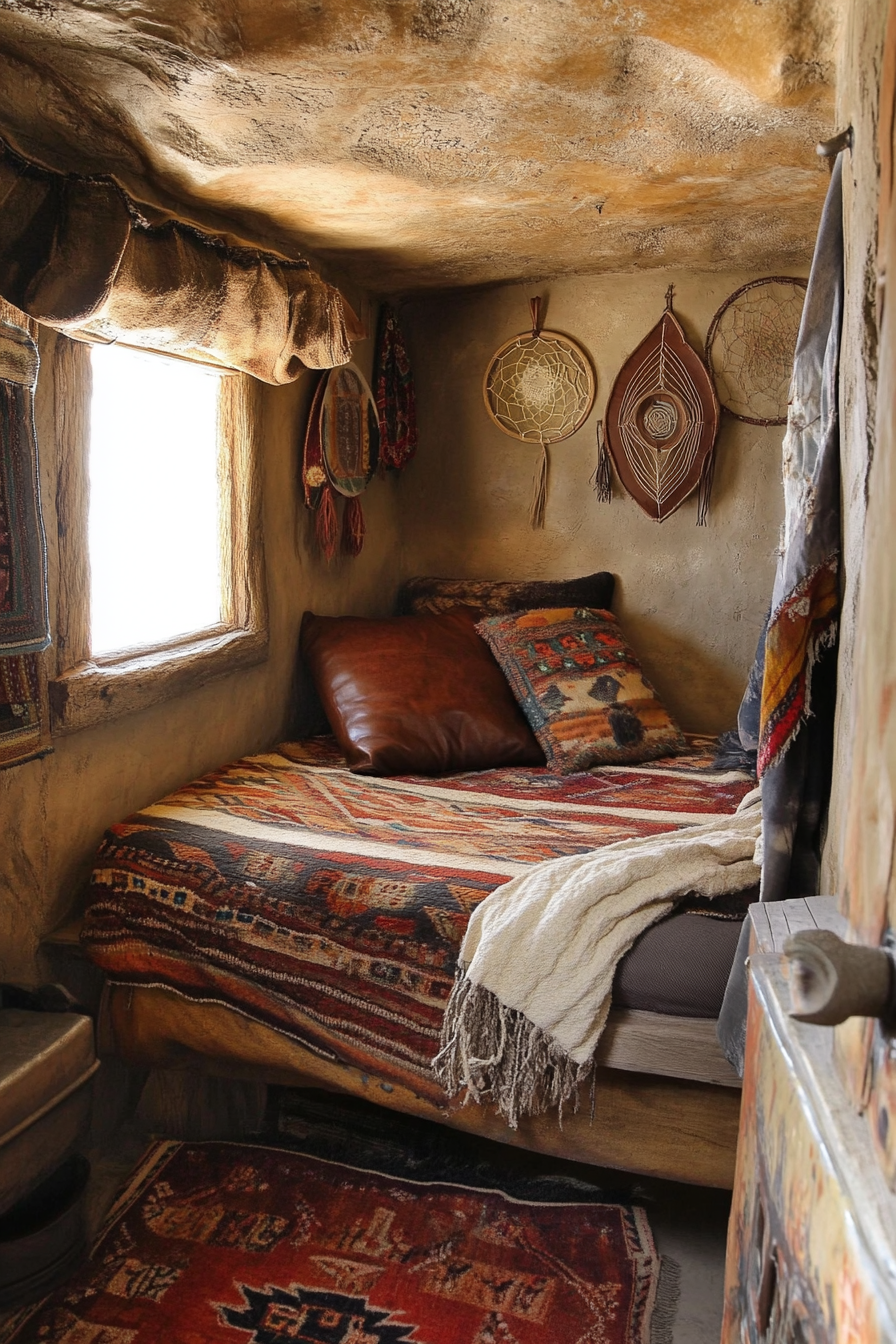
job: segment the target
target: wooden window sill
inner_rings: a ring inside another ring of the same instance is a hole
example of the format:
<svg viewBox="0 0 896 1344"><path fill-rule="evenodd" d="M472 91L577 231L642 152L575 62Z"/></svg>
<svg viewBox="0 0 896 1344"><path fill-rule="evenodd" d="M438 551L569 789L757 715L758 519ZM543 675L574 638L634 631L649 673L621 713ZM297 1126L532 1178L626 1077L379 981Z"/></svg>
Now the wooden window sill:
<svg viewBox="0 0 896 1344"><path fill-rule="evenodd" d="M211 633L160 648L81 663L49 681L49 696L53 735L65 735L140 711L193 690L214 678L261 663L267 658L268 638L266 629L228 629L220 626Z"/></svg>

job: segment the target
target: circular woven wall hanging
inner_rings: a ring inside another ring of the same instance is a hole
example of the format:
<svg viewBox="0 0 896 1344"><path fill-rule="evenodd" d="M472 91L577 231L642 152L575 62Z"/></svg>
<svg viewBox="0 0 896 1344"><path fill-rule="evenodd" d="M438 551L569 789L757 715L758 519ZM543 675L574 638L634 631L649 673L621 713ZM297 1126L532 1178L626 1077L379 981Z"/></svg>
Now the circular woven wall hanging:
<svg viewBox="0 0 896 1344"><path fill-rule="evenodd" d="M542 445L542 455L536 473L530 519L534 527L543 526L547 484L548 446L568 438L582 426L590 413L596 392L596 377L587 352L573 339L561 333L541 328L539 320L540 298L532 298L530 302L532 329L508 340L495 353L485 373L483 387L485 406L493 422L505 433L521 441Z"/></svg>
<svg viewBox="0 0 896 1344"><path fill-rule="evenodd" d="M795 277L767 277L744 284L728 298L714 316L706 338L706 360L712 372L720 404L737 418L752 424L767 425L785 424L794 354L806 291L806 281Z"/></svg>

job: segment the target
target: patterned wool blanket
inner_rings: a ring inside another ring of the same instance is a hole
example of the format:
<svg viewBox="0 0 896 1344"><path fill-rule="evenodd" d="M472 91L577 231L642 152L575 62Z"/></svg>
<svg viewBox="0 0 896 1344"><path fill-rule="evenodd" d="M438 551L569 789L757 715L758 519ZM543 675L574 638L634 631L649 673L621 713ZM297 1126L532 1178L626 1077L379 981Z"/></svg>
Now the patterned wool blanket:
<svg viewBox="0 0 896 1344"><path fill-rule="evenodd" d="M474 910L461 948L458 976L444 1020L441 1050L433 1066L449 1096L464 1091L466 1101L492 1100L513 1129L522 1115L537 1114L568 1102L589 1070L609 1012L615 969L636 938L691 892L711 898L744 889L758 881L761 809L759 788L745 796L735 814L671 833L627 839L605 848L544 863L497 889Z"/></svg>
<svg viewBox="0 0 896 1344"><path fill-rule="evenodd" d="M440 778L373 778L351 774L329 739L317 739L239 761L205 776L108 830L96 857L83 933L85 950L114 983L164 987L197 1001L222 1003L290 1036L323 1056L347 1062L444 1105L445 1095L431 1072L469 916L494 889L546 860L576 855L638 836L655 836L731 814L752 785L745 773L711 771L711 743L696 742L693 756L559 777L541 768L492 770Z"/></svg>

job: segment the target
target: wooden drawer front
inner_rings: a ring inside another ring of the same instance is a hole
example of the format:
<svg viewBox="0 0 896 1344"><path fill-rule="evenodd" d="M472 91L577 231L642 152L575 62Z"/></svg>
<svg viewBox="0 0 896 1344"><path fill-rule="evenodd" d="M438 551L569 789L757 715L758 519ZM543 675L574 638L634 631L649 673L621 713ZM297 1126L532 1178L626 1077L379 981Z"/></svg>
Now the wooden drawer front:
<svg viewBox="0 0 896 1344"><path fill-rule="evenodd" d="M798 1077L774 1016L770 1021L762 976L758 986L751 984L747 1051L737 1166L729 1234L722 1344L891 1344L896 1337L881 1297L878 1267L866 1252L848 1188L844 1190L813 1114L811 1100Z"/></svg>

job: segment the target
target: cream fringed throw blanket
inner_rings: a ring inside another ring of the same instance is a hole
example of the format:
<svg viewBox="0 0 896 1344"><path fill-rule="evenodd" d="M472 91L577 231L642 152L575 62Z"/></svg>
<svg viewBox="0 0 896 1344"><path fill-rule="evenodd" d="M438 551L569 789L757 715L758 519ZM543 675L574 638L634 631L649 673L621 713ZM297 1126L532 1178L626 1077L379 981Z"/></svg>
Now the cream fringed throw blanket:
<svg viewBox="0 0 896 1344"><path fill-rule="evenodd" d="M591 1074L595 1050L608 1016L615 967L639 935L693 891L710 898L746 888L757 882L761 810L758 788L746 796L734 814L671 833L622 841L599 850L548 861L493 891L473 913L461 949L457 978L444 1018L440 1053L432 1063L436 1076L451 1097L466 1088L465 1102L491 1099L513 1129L521 1116L537 1114L575 1098L579 1084Z"/></svg>

